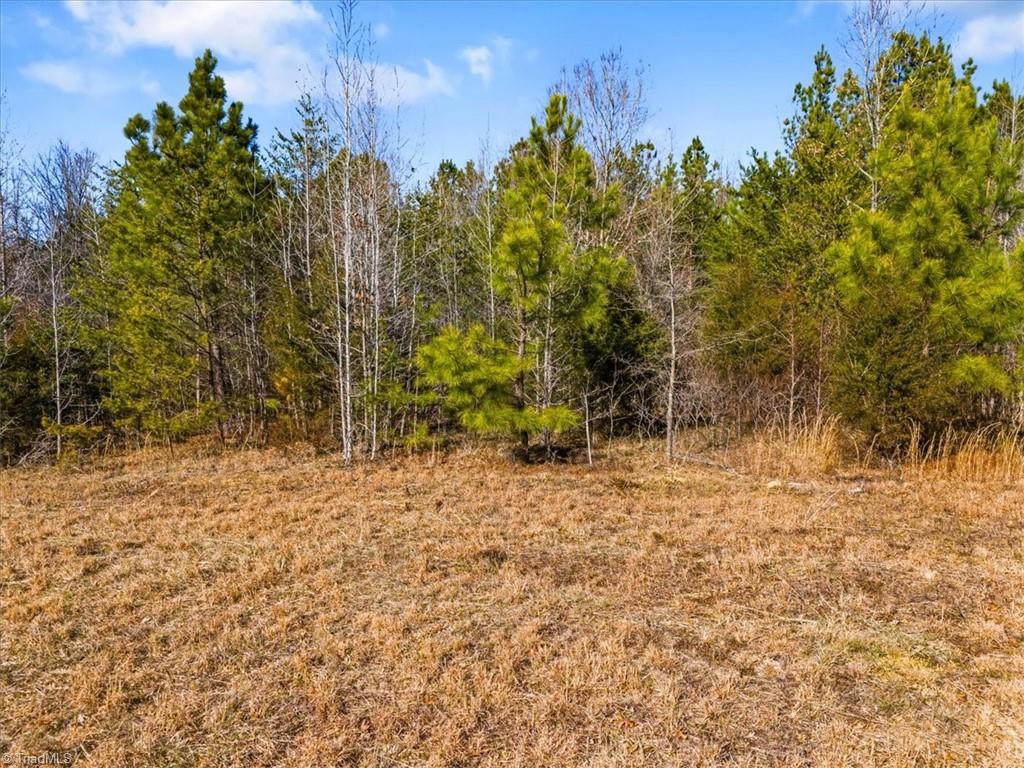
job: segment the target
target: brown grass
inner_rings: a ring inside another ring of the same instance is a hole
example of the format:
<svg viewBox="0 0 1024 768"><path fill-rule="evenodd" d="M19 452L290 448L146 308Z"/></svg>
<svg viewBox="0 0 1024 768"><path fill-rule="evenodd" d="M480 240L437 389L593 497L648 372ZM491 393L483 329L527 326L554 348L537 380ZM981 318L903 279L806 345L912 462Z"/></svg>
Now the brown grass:
<svg viewBox="0 0 1024 768"><path fill-rule="evenodd" d="M626 446L597 466L518 466L481 451L387 461L346 472L335 459L289 450L183 457L151 451L81 470L25 469L0 473L3 560L0 572L0 754L74 750L81 764L104 766L348 765L361 766L1024 766L1024 489L1019 483L848 475L799 481L731 472L687 464L664 465L654 450Z"/></svg>
<svg viewBox="0 0 1024 768"><path fill-rule="evenodd" d="M684 431L679 441L687 453L704 461L712 456L712 464L754 475L799 478L827 477L839 472L875 473L882 467L893 477L952 481L1017 483L1024 482L1024 436L1019 428L996 425L971 431L949 429L929 440L922 439L919 430L913 429L908 448L894 455L880 454L862 437L845 430L838 418L818 417L788 426L781 421L749 433L721 435L717 429Z"/></svg>
<svg viewBox="0 0 1024 768"><path fill-rule="evenodd" d="M971 432L962 433L951 430L924 444L917 440L911 442L912 448L904 458L902 464L907 471L923 478L941 478L960 481L973 481L984 479L1007 482L1024 482L1024 438L1019 429L991 427Z"/></svg>

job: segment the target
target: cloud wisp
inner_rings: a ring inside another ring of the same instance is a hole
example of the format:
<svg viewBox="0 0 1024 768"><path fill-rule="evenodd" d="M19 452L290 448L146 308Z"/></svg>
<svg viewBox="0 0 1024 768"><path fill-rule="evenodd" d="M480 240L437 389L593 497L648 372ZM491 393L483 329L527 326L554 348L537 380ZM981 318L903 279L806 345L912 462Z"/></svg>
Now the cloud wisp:
<svg viewBox="0 0 1024 768"><path fill-rule="evenodd" d="M283 103L294 97L296 83L309 68L310 60L305 48L294 39L302 30L323 21L318 11L307 0L247 0L225 3L202 0L146 0L142 2L102 2L98 0L66 0L65 5L73 18L81 25L91 48L108 56L119 56L131 50L142 48L168 49L181 58L191 57L208 47L228 61L223 74L233 97L246 101L271 105Z"/></svg>
<svg viewBox="0 0 1024 768"><path fill-rule="evenodd" d="M495 64L505 64L511 59L514 43L510 38L496 36L487 45L471 46L464 48L460 51L459 58L465 62L471 75L478 77L485 85L489 85L493 77Z"/></svg>
<svg viewBox="0 0 1024 768"><path fill-rule="evenodd" d="M215 48L227 57L255 61L269 48L285 44L289 33L296 27L324 21L318 11L306 0L243 0L228 3L205 0L178 0L131 2L102 2L98 0L67 0L66 5L72 16L84 26L92 46L116 55L137 47L168 48L181 57L190 56L207 47Z"/></svg>
<svg viewBox="0 0 1024 768"><path fill-rule="evenodd" d="M480 78L485 84L489 84L492 76L492 59L493 55L489 47L485 46L465 47L460 54L460 58L467 63L470 73Z"/></svg>
<svg viewBox="0 0 1024 768"><path fill-rule="evenodd" d="M955 49L960 58L972 58L979 61L990 61L1002 59L1024 51L1024 9L1015 13L1005 14L990 14L974 18L967 21L958 37Z"/></svg>
<svg viewBox="0 0 1024 768"><path fill-rule="evenodd" d="M54 88L64 93L76 95L101 96L132 89L136 89L150 96L158 94L160 87L159 83L144 72L132 77L125 77L123 73L115 72L107 68L94 66L72 59L45 59L32 62L18 70L24 77Z"/></svg>

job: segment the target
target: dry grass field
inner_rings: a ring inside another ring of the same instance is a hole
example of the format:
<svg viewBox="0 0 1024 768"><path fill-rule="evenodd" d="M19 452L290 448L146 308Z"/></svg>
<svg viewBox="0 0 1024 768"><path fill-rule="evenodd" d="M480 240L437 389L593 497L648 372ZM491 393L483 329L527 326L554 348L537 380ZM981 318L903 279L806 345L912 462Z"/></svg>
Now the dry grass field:
<svg viewBox="0 0 1024 768"><path fill-rule="evenodd" d="M381 461L346 472L335 458L295 449L182 455L154 451L100 460L84 469L15 469L0 472L2 566L0 570L0 754L73 751L80 765L111 766L873 766L1024 766L1024 485L1005 477L985 482L835 471L792 478L681 463L669 467L652 448L624 446L598 466L521 466L481 450Z"/></svg>

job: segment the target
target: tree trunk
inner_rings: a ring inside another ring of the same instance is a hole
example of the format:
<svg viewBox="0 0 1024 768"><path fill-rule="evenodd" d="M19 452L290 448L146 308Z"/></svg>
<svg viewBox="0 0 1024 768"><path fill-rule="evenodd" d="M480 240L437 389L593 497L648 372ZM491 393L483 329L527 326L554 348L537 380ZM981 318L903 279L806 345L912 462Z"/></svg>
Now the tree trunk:
<svg viewBox="0 0 1024 768"><path fill-rule="evenodd" d="M48 248L49 254L51 294L50 309L53 336L55 405L55 422L57 427L56 442L56 456L59 461L62 451L63 402L62 395L62 373L60 328L58 312L59 297L58 286L59 281L57 261L54 254L54 245L52 242Z"/></svg>
<svg viewBox="0 0 1024 768"><path fill-rule="evenodd" d="M526 353L528 328L527 326L525 309L520 305L517 313L518 327L517 356L520 364L516 379L515 394L517 407L521 412L526 406L526 385L524 364ZM524 429L519 432L520 443L524 456L529 447L529 432Z"/></svg>

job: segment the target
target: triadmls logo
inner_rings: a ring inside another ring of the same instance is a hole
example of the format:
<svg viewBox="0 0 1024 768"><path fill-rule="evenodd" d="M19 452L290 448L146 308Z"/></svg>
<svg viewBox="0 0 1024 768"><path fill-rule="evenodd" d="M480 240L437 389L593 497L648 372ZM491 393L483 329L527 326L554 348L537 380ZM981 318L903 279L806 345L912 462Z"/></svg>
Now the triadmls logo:
<svg viewBox="0 0 1024 768"><path fill-rule="evenodd" d="M43 752L35 754L25 754L5 753L0 756L0 764L7 766L64 766L71 765L75 759L74 752L66 752Z"/></svg>

